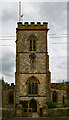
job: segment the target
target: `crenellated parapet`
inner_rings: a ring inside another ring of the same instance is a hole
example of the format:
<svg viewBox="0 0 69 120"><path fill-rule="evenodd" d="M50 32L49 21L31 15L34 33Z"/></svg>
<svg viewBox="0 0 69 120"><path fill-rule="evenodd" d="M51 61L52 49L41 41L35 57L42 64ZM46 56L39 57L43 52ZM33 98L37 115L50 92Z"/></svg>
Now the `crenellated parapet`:
<svg viewBox="0 0 69 120"><path fill-rule="evenodd" d="M22 31L22 29L25 30L48 30L46 31L50 30L47 28L48 22L43 22L43 24L40 22L34 23L36 22L29 22L31 23L27 22L23 22L25 23L20 22L16 23L18 24L18 28L16 28L17 31L21 29Z"/></svg>
<svg viewBox="0 0 69 120"><path fill-rule="evenodd" d="M65 84L63 83L51 83L51 88L55 89L66 90Z"/></svg>
<svg viewBox="0 0 69 120"><path fill-rule="evenodd" d="M4 84L2 86L3 89L14 89L15 87L14 83L11 83L11 85L7 83L4 82Z"/></svg>

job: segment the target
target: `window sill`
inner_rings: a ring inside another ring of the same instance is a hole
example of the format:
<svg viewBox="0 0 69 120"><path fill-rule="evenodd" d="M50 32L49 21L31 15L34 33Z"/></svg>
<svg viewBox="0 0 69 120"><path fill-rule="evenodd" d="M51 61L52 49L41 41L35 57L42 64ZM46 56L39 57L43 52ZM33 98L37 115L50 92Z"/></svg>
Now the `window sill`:
<svg viewBox="0 0 69 120"><path fill-rule="evenodd" d="M27 96L31 97L29 96L33 97L36 96L37 97L39 95L34 95L32 94Z"/></svg>

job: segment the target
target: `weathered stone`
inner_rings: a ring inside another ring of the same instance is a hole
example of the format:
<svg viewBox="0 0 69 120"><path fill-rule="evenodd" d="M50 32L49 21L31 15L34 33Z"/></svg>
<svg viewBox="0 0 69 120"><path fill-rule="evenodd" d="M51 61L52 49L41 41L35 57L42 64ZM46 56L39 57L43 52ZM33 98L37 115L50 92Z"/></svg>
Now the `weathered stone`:
<svg viewBox="0 0 69 120"><path fill-rule="evenodd" d="M23 109L21 104L19 104L17 105L16 114L17 117L22 117L23 115Z"/></svg>
<svg viewBox="0 0 69 120"><path fill-rule="evenodd" d="M38 24L37 25L33 27L31 23L31 26L28 26L26 23L23 27L20 23L18 23L17 36L17 40L16 47L17 45L16 56L17 54L16 60L17 58L16 65L17 65L16 68L16 77L17 75L16 79L17 83L18 83L20 84L16 84L16 91L17 91L17 87L19 90L19 92L17 92L16 93L17 97L18 96L18 100L18 101L23 100L21 101L25 100L34 99L38 102L38 106L40 105L44 105L45 102L49 100L50 100L49 84L50 82L49 73L50 75L49 70L49 57L47 51L47 25L43 24L43 26L42 26ZM40 84L38 86L38 93L36 97L35 96L34 94L33 98L31 94L30 98L28 92L28 87L27 83L28 79L32 76L33 76L37 78L39 80ZM33 35L36 41L36 51L30 51L29 48L29 40L31 39L30 36L31 36ZM29 58L31 52L35 53L36 58L35 59L35 67L33 70L31 67L31 61L30 56ZM23 96L21 97L19 97L19 96ZM39 30L36 29L38 28ZM26 29L28 30L25 30Z"/></svg>
<svg viewBox="0 0 69 120"><path fill-rule="evenodd" d="M42 117L44 117L48 116L48 107L49 106L45 105L43 106L42 107Z"/></svg>

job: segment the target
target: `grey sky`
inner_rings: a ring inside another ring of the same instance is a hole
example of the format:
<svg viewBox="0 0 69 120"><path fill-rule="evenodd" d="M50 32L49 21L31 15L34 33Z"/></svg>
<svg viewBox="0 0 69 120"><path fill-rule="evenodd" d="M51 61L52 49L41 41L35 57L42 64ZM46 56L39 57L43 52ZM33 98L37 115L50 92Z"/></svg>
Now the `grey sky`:
<svg viewBox="0 0 69 120"><path fill-rule="evenodd" d="M66 82L67 78L67 43L67 36L66 38L67 30L67 3L59 2L35 2L31 3L25 2L26 3L22 3L22 13L24 13L23 21L32 21L39 22L47 21L48 23L48 28L50 28L49 32L48 33L48 46L49 60L51 75L51 81L54 82L62 82L64 79ZM0 46L0 51L2 47L2 59L0 55L0 65L2 61L2 70L0 70L0 75L4 76L6 82L7 80L10 84L10 82L14 82L15 80L15 67L16 47L15 43L16 37L16 30L18 18L18 2L13 2L7 3L9 2L5 2L0 4L0 8L2 11L2 15L0 12L0 23L2 23L1 26L2 29L0 29L0 39L2 38L2 41L0 40L0 44L3 45L9 45L7 46ZM9 37L9 40L5 40L3 39L8 39ZM63 35L64 34L66 35ZM57 38L58 37L60 38Z"/></svg>

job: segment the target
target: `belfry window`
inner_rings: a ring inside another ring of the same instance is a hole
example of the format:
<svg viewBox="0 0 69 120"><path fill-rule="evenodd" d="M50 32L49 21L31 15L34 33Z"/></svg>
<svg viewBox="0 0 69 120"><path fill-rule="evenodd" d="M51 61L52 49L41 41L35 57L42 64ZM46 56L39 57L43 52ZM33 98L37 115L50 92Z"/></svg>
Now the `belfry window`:
<svg viewBox="0 0 69 120"><path fill-rule="evenodd" d="M30 51L36 51L36 40L32 39L31 41L30 39Z"/></svg>
<svg viewBox="0 0 69 120"><path fill-rule="evenodd" d="M30 51L32 51L32 40L30 40Z"/></svg>
<svg viewBox="0 0 69 120"><path fill-rule="evenodd" d="M37 50L38 42L37 34L33 34L33 32L28 38L28 40L27 38L28 43L27 47L29 51L37 51L38 49Z"/></svg>
<svg viewBox="0 0 69 120"><path fill-rule="evenodd" d="M37 41L33 40L33 51L36 51L36 42Z"/></svg>

